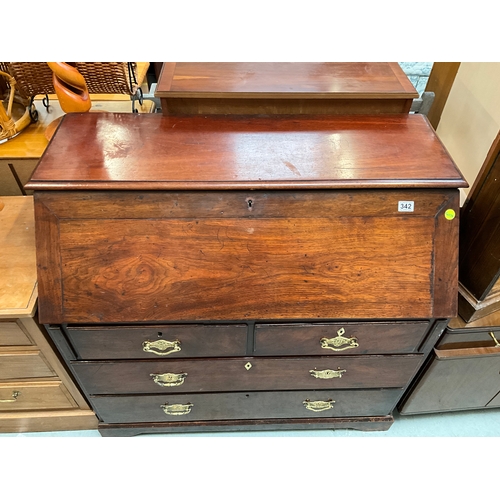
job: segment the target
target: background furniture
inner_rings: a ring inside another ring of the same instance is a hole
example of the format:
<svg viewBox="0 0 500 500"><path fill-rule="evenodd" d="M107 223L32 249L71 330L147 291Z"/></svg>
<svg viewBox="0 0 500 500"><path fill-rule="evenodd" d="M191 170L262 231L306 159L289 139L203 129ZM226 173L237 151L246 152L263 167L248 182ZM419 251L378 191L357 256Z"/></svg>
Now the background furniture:
<svg viewBox="0 0 500 500"><path fill-rule="evenodd" d="M500 406L500 342L500 289L498 278L500 271L500 203L498 197L498 180L500 173L500 133L492 146L461 211L458 317L451 321L428 363L423 367L399 405L400 414L410 414L490 408Z"/></svg>
<svg viewBox="0 0 500 500"><path fill-rule="evenodd" d="M13 139L0 145L0 196L31 194L31 191L24 188L49 142L45 133L48 126L55 120L64 115L55 95L51 95L49 111L44 106L41 98L33 100L38 114L38 121L30 124L23 132ZM115 95L93 94L92 99L92 109L96 111L119 112L130 112L130 99L125 95ZM142 105L137 105L138 113L147 113L154 112L154 103L146 99Z"/></svg>
<svg viewBox="0 0 500 500"><path fill-rule="evenodd" d="M65 117L27 187L35 191L41 319L99 417L102 435L209 430L330 428L387 429L392 423L392 410L452 316L457 315L458 187L467 185L423 116L414 115L287 118L218 116L166 117L85 113Z"/></svg>
<svg viewBox="0 0 500 500"><path fill-rule="evenodd" d="M404 415L438 412L491 408L500 406L500 383L499 379L500 361L500 310L476 321L467 323L459 317L453 319L449 324L441 340L435 348L429 362L401 402L400 413Z"/></svg>
<svg viewBox="0 0 500 500"><path fill-rule="evenodd" d="M498 180L500 176L500 132L495 139L465 203L461 211L460 240L460 264L459 279L460 283L459 310L460 316L467 322L476 320L500 309L500 198L498 194Z"/></svg>
<svg viewBox="0 0 500 500"><path fill-rule="evenodd" d="M97 420L52 348L37 322L37 289L33 203L32 196L12 196L2 198L4 207L0 214L0 245L2 257L0 261L0 432L24 432L87 429L97 428Z"/></svg>
<svg viewBox="0 0 500 500"><path fill-rule="evenodd" d="M160 98L163 115L184 114L302 114L409 113L413 99L420 97L398 63L208 63L178 62L174 63L164 63L154 95Z"/></svg>

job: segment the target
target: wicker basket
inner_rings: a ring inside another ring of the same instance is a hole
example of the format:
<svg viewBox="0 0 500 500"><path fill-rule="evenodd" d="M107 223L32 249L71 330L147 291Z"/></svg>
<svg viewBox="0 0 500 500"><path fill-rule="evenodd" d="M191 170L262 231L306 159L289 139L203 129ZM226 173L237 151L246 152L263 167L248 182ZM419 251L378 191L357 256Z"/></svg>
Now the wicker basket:
<svg viewBox="0 0 500 500"><path fill-rule="evenodd" d="M122 94L135 95L139 87L145 78L149 63L105 62L76 62L76 67L85 79L90 94ZM52 72L46 62L9 62L4 64L8 71L16 80L19 93L26 97L33 97L37 95L51 94L55 93L52 81Z"/></svg>

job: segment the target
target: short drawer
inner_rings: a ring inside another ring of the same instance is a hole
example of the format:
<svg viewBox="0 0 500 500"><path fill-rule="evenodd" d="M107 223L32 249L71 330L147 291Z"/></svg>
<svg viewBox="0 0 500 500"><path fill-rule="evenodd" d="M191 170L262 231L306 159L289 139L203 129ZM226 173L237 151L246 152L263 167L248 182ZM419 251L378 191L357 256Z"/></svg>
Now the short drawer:
<svg viewBox="0 0 500 500"><path fill-rule="evenodd" d="M255 329L254 355L259 356L290 355L341 355L410 353L417 352L427 330L428 321L417 322L365 323L360 322L303 324L256 324Z"/></svg>
<svg viewBox="0 0 500 500"><path fill-rule="evenodd" d="M327 357L291 358L247 358L231 359L148 361L126 362L73 362L73 367L81 384L89 394L119 394L201 392L218 392L348 388L369 388L376 387L391 388L404 387L416 371L421 361L421 355L397 355L387 356L345 357L339 360Z"/></svg>
<svg viewBox="0 0 500 500"><path fill-rule="evenodd" d="M95 396L90 399L98 416L106 423L160 422L225 420L240 419L305 418L375 416L384 416L389 414L396 403L401 391L397 389L381 389L377 390L355 390L347 391L335 390L317 391L249 392L134 396Z"/></svg>
<svg viewBox="0 0 500 500"><path fill-rule="evenodd" d="M0 412L14 411L37 410L60 409L69 409L77 406L71 397L66 391L61 381L55 380L39 380L35 381L29 381L4 383L0 383Z"/></svg>
<svg viewBox="0 0 500 500"><path fill-rule="evenodd" d="M7 380L46 377L55 376L55 374L46 362L39 350L21 350L17 351L4 349L0 351L0 381Z"/></svg>
<svg viewBox="0 0 500 500"><path fill-rule="evenodd" d="M246 354L247 334L247 325L229 324L227 325L164 325L141 327L69 327L67 331L70 340L77 354L80 359L122 359L194 357L223 356L241 356Z"/></svg>
<svg viewBox="0 0 500 500"><path fill-rule="evenodd" d="M0 346L19 346L32 345L32 341L23 330L15 320L10 321L0 321Z"/></svg>

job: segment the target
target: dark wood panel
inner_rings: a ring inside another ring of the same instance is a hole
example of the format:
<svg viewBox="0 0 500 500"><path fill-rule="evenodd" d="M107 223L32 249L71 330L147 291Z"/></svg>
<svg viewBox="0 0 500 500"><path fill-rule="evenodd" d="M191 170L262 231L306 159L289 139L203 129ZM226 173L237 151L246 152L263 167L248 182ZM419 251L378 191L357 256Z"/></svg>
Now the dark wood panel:
<svg viewBox="0 0 500 500"><path fill-rule="evenodd" d="M498 242L500 238L500 198L498 194L498 179L500 175L500 133L494 142L475 184L462 210L460 232L460 265L459 270L460 282L475 299L479 301L484 300L500 276L500 246Z"/></svg>
<svg viewBox="0 0 500 500"><path fill-rule="evenodd" d="M430 189L393 189L389 190L357 189L353 190L317 190L269 191L255 190L227 191L222 194L217 191L151 192L145 191L121 192L88 191L71 193L54 191L39 193L38 197L47 209L56 214L58 219L97 219L151 219L178 218L197 219L214 218L218 219L235 218L295 218L299 217L318 218L333 218L353 216L363 217L370 216L434 217L450 199L455 200L455 191ZM415 200L415 211L402 214L398 210L400 200Z"/></svg>
<svg viewBox="0 0 500 500"><path fill-rule="evenodd" d="M58 321L63 322L193 321L280 318L285 319L339 317L346 318L379 317L383 318L428 317L432 315L432 261L434 252L447 250L433 248L434 219L402 216L381 218L367 217L278 219L122 220L60 221L61 260L64 315Z"/></svg>
<svg viewBox="0 0 500 500"><path fill-rule="evenodd" d="M372 390L340 391L307 391L218 393L134 396L96 396L89 399L100 419L107 423L162 422L174 421L252 419L275 418L321 418L367 416L384 416L389 414L396 403L401 390L395 389L376 389ZM166 415L161 405L192 405L189 413L182 415ZM331 402L334 408L322 411L310 411L304 405L305 400Z"/></svg>
<svg viewBox="0 0 500 500"><path fill-rule="evenodd" d="M257 324L255 328L255 347L254 354L260 356L291 355L295 354L306 355L347 355L372 354L409 353L416 352L423 339L428 327L429 323L423 321L415 323L376 323L344 322L321 324L277 324L263 325ZM339 339L337 350L322 347L322 338L331 339ZM346 342L340 342L340 338L344 338ZM353 343L346 341L354 339Z"/></svg>
<svg viewBox="0 0 500 500"><path fill-rule="evenodd" d="M459 224L459 194L458 191L450 195L450 200L436 216L435 248L434 261L433 292L434 299L432 317L437 318L448 318L457 316L458 310L458 298L457 294L458 280L458 268Z"/></svg>
<svg viewBox="0 0 500 500"><path fill-rule="evenodd" d="M352 63L346 62L191 62L178 62L176 63L164 63L163 71L158 83L156 93L156 97L177 96L199 96L222 95L227 98L235 94L245 96L257 94L266 96L279 94L300 96L305 94L312 98L324 95L332 97L354 96L367 97L374 96L387 99L402 97L411 98L418 97L418 93L397 63L377 62Z"/></svg>
<svg viewBox="0 0 500 500"><path fill-rule="evenodd" d="M391 388L405 387L421 362L421 355L399 356L344 357L340 360L320 357L302 358L256 358L152 361L130 362L75 362L71 365L81 383L89 394L116 394L214 392L313 389ZM180 385L172 386L161 385L171 380ZM317 378L322 376L328 376L331 378ZM165 374L173 375L166 378Z"/></svg>
<svg viewBox="0 0 500 500"><path fill-rule="evenodd" d="M247 325L162 325L154 326L101 327L67 327L67 334L80 359L121 359L158 358L162 359L176 357L241 356L246 355L247 335ZM149 351L145 351L143 347L144 342L154 343L159 341L173 342L178 341L178 351L168 345L156 347L152 345Z"/></svg>
<svg viewBox="0 0 500 500"><path fill-rule="evenodd" d="M452 87L461 62L434 62L425 90L426 91L435 93L435 99L427 115L428 118L434 129L437 129L441 116L443 110Z"/></svg>
<svg viewBox="0 0 500 500"><path fill-rule="evenodd" d="M156 114L72 113L65 116L26 188L31 189L60 189L66 187L93 189L168 189L289 188L305 187L338 189L344 187L463 187L467 185L428 122L421 115L337 116L309 116L297 119L284 116L264 117L222 116L163 117Z"/></svg>
<svg viewBox="0 0 500 500"><path fill-rule="evenodd" d="M36 254L38 281L39 309L39 318L41 323L58 323L63 316L62 285L62 271L60 265L60 253L59 222L55 215L39 199L39 193L34 193L34 200L35 225L36 247Z"/></svg>

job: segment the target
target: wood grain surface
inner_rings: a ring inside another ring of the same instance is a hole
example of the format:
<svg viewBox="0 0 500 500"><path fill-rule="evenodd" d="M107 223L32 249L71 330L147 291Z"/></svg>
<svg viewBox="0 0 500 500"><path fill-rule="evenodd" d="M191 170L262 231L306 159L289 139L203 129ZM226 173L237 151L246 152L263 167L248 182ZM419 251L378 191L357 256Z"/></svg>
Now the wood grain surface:
<svg viewBox="0 0 500 500"><path fill-rule="evenodd" d="M268 189L299 188L328 189L382 187L463 187L467 184L424 117L420 115L400 115L361 117L309 117L301 119L286 117L166 117L155 114L144 115L101 113L67 114L25 189L28 189L172 189Z"/></svg>
<svg viewBox="0 0 500 500"><path fill-rule="evenodd" d="M76 362L72 364L77 376L89 394L133 394L195 392L214 392L315 389L391 388L404 387L422 361L422 355L410 355L408 356L381 356L358 357L353 356L340 360L322 357L294 358L290 357L276 358L241 358L189 360L138 361L120 362ZM183 384L175 387L164 387L155 383L151 374L187 373ZM328 370L343 371L340 378L320 379L312 376L309 370ZM249 370L244 366L248 363L252 364Z"/></svg>
<svg viewBox="0 0 500 500"><path fill-rule="evenodd" d="M310 98L325 96L332 98L346 97L415 98L419 95L403 71L397 63L302 62L202 62L178 62L176 63L164 63L155 93L157 97L213 96L229 97L236 93L241 96L251 96L255 94L274 96L278 95L289 96L304 95Z"/></svg>
<svg viewBox="0 0 500 500"><path fill-rule="evenodd" d="M320 192L313 211L307 203L301 206L302 192L271 193L263 197L257 192L228 193L227 205L235 204L226 214L210 196L204 206L204 193L187 193L183 200L166 198L161 202L158 193L108 193L107 201L99 195L94 199L92 193L71 202L73 207L80 205L72 217L64 207L65 193L36 193L39 230L55 236L40 241L37 254L40 286L45 292L40 298L40 318L46 323L149 321L240 320L271 318L432 318L434 303L434 281L448 275L455 262L441 255L452 256L457 237L442 238L441 233L458 222L446 220L436 227L434 208L446 198L447 192L425 193L421 211L397 213L396 192L386 197L378 191L362 190L354 196L336 196L335 192ZM127 210L118 216L118 206L134 207L136 196L142 197L139 211L150 214L142 219L127 216ZM451 297L449 302L444 302L439 312L455 311L457 298ZM198 218L188 215L195 207ZM170 215L170 207L177 203L178 207ZM439 238L440 246L435 248L434 238Z"/></svg>

